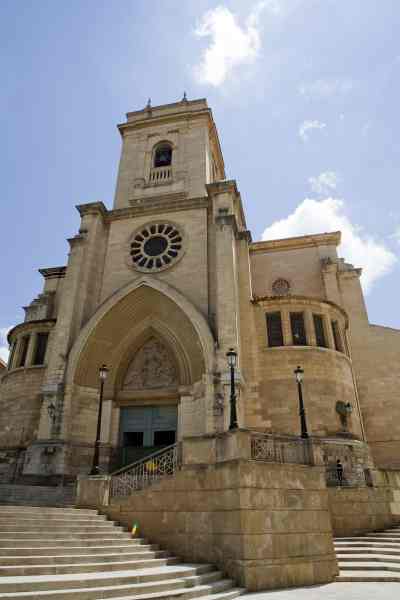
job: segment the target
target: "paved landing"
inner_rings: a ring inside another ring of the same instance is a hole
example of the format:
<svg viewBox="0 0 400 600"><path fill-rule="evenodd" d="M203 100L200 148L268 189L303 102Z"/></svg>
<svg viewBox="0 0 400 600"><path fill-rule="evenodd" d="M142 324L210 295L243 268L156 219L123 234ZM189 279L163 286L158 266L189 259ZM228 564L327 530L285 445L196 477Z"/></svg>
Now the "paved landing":
<svg viewBox="0 0 400 600"><path fill-rule="evenodd" d="M240 600L399 600L400 596L400 587L399 583L352 583L339 582L324 585L301 588L293 588L285 590L275 590L263 592L250 593L246 593L241 596Z"/></svg>

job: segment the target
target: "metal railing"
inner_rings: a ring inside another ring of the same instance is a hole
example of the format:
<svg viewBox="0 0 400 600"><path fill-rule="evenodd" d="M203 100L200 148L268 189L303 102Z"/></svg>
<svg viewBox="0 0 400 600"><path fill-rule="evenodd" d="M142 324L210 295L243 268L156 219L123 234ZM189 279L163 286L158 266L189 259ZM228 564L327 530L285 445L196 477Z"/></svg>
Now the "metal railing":
<svg viewBox="0 0 400 600"><path fill-rule="evenodd" d="M155 167L150 170L149 182L153 183L163 183L168 181L172 179L172 169L171 165L166 167Z"/></svg>
<svg viewBox="0 0 400 600"><path fill-rule="evenodd" d="M309 449L307 441L300 438L293 438L282 436L272 436L265 434L260 434L252 433L251 438L251 459L259 461L281 463L306 464L311 464Z"/></svg>
<svg viewBox="0 0 400 600"><path fill-rule="evenodd" d="M362 467L349 469L344 467L343 472L338 471L336 465L328 465L326 468L326 482L328 487L364 487L371 484L366 470Z"/></svg>
<svg viewBox="0 0 400 600"><path fill-rule="evenodd" d="M135 491L140 490L165 477L173 475L181 465L181 457L180 444L177 443L147 456L142 459L124 467L111 474L110 498L130 495Z"/></svg>

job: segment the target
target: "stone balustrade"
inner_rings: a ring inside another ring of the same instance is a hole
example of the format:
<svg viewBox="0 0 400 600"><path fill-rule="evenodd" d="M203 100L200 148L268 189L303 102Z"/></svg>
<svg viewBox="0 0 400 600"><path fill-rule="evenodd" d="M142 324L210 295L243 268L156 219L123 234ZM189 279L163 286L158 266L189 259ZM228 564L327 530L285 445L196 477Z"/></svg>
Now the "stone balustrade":
<svg viewBox="0 0 400 600"><path fill-rule="evenodd" d="M172 169L171 165L166 167L155 167L150 170L149 181L151 184L165 183L172 180Z"/></svg>

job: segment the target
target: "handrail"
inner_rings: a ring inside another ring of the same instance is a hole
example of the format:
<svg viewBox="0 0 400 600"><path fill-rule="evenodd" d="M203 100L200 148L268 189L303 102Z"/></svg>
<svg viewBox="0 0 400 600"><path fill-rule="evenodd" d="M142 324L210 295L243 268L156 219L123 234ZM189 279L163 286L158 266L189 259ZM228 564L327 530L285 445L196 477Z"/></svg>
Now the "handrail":
<svg viewBox="0 0 400 600"><path fill-rule="evenodd" d="M110 498L128 496L137 491L167 476L174 475L176 471L181 465L181 448L178 442L143 458L114 472L111 476L110 481Z"/></svg>
<svg viewBox="0 0 400 600"><path fill-rule="evenodd" d="M111 478L112 477L119 474L129 470L139 464L145 462L147 462L157 456L169 450L177 445L176 443L161 449L138 460L110 473Z"/></svg>

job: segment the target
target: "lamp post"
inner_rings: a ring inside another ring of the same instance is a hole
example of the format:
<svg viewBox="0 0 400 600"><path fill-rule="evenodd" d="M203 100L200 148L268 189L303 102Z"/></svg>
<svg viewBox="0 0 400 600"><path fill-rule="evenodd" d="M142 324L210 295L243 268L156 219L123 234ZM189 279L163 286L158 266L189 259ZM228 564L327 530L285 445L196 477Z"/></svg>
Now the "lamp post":
<svg viewBox="0 0 400 600"><path fill-rule="evenodd" d="M103 395L104 383L106 379L108 374L108 367L104 364L99 368L100 390L99 407L98 411L97 428L95 444L93 460L92 467L90 475L98 475L100 471L99 468L99 455L100 443L101 425L102 411Z"/></svg>
<svg viewBox="0 0 400 600"><path fill-rule="evenodd" d="M230 348L226 355L228 363L230 370L230 421L229 430L237 429L238 425L237 418L236 402L235 381L235 368L237 364L237 352L232 348Z"/></svg>
<svg viewBox="0 0 400 600"><path fill-rule="evenodd" d="M309 436L307 429L306 417L303 399L302 385L304 373L304 371L299 365L294 372L297 383L298 388L299 404L299 412L301 427L301 438L308 438Z"/></svg>

